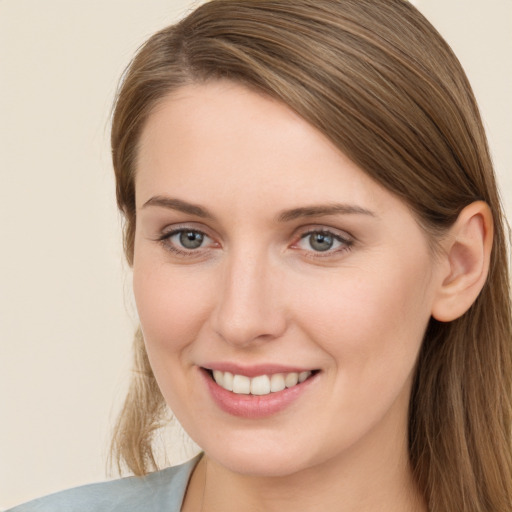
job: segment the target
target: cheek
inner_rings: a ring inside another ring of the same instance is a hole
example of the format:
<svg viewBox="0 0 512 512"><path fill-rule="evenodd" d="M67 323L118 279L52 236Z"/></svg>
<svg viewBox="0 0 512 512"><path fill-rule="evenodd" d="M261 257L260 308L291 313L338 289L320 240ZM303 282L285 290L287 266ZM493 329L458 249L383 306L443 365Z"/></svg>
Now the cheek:
<svg viewBox="0 0 512 512"><path fill-rule="evenodd" d="M139 260L134 264L133 277L134 293L138 312L148 351L157 351L161 353L181 350L193 340L207 317L209 308L209 291L208 282L182 272L172 272L172 267L164 265L146 264Z"/></svg>
<svg viewBox="0 0 512 512"><path fill-rule="evenodd" d="M333 360L337 371L351 381L355 379L367 385L373 382L377 388L387 383L391 374L397 375L400 380L406 378L413 368L430 315L428 281L424 278L426 265L422 264L391 266L391 261L385 272L379 268L350 269L334 277L328 275L323 284L317 282L316 293L310 296L307 305L302 305L302 318L309 318L308 323L303 322L303 328Z"/></svg>
<svg viewBox="0 0 512 512"><path fill-rule="evenodd" d="M133 273L133 286L138 313L148 356L155 377L166 402L177 417L187 419L192 412L189 407L194 401L182 397L192 397L196 392L189 374L194 368L192 361L191 348L207 317L209 288L197 279L172 271L172 267L164 263L159 265L148 259L148 265L140 258L134 262Z"/></svg>

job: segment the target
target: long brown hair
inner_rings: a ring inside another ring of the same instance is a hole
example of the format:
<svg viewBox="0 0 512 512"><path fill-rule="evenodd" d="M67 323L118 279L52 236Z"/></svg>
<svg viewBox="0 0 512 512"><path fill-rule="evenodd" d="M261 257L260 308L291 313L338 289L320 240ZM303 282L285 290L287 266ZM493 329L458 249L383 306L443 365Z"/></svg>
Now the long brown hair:
<svg viewBox="0 0 512 512"><path fill-rule="evenodd" d="M230 79L283 102L319 130L376 181L407 203L433 242L452 225L463 208L475 200L486 200L493 213L495 234L488 280L474 304L461 318L447 324L431 320L419 356L409 410L409 449L411 468L432 512L483 512L512 510L511 398L512 394L512 328L506 230L486 138L473 93L459 62L441 36L417 10L404 0L213 0L196 9L184 20L155 34L141 48L123 78L115 105L112 132L112 152L117 185L117 202L125 218L125 249L128 262L132 262L136 219L134 180L137 164L137 146L143 126L158 102L182 85L218 79ZM135 341L135 370L132 384L116 429L113 446L119 457L137 475L155 467L151 435L161 424L166 407L154 379L139 331Z"/></svg>

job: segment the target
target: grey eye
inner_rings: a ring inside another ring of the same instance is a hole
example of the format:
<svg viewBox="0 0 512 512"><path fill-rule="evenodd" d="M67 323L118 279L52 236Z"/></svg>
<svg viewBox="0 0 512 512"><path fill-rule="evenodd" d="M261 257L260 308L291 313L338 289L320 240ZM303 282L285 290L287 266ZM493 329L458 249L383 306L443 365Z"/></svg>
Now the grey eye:
<svg viewBox="0 0 512 512"><path fill-rule="evenodd" d="M302 235L296 247L304 251L311 253L337 254L344 250L348 250L352 245L352 241L348 238L346 238L341 235L332 232L328 230L321 230L312 230Z"/></svg>
<svg viewBox="0 0 512 512"><path fill-rule="evenodd" d="M181 246L187 249L197 249L203 244L204 240L204 234L196 231L181 231L179 234L179 241Z"/></svg>
<svg viewBox="0 0 512 512"><path fill-rule="evenodd" d="M327 233L323 233L319 232L317 233L312 233L306 238L309 238L309 245L313 250L321 252L326 251L332 248L334 244L334 237Z"/></svg>

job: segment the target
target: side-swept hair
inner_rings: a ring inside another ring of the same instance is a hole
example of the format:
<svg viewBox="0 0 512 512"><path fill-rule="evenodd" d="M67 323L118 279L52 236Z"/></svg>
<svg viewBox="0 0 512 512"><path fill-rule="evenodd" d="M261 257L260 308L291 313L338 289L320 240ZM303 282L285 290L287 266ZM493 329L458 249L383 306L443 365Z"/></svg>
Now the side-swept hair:
<svg viewBox="0 0 512 512"><path fill-rule="evenodd" d="M462 317L448 324L430 320L417 365L409 409L409 449L411 468L432 512L510 512L512 508L511 413L512 375L512 328L506 229L484 130L470 85L456 57L441 36L415 8L403 0L213 0L196 9L182 21L155 34L141 48L123 78L115 105L112 130L112 153L117 185L117 202L125 218L125 249L128 262L132 263L136 220L134 179L137 169L137 148L142 129L155 106L171 92L184 85L218 79L229 79L283 102L320 131L377 182L408 204L433 245L454 222L463 208L475 200L483 200L490 206L494 221L494 239L488 279L475 303ZM157 387L140 334L135 338L135 370L132 384L116 429L113 448L136 475L155 468L151 435L160 424L166 407Z"/></svg>

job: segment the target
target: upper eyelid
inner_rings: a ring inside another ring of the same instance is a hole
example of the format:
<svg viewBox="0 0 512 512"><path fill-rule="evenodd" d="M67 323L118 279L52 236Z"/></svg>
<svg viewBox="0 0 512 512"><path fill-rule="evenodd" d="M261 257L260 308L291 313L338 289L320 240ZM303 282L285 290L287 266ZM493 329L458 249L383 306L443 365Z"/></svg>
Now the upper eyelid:
<svg viewBox="0 0 512 512"><path fill-rule="evenodd" d="M343 232L343 234L340 233L331 229L309 229L311 230L306 230L300 234L300 237L304 237L315 233L329 234L335 236L333 237L344 239L348 239L348 238L352 239L354 237L352 237L346 233Z"/></svg>
<svg viewBox="0 0 512 512"><path fill-rule="evenodd" d="M202 227L197 227L193 224L186 223L188 224L176 224L168 225L159 230L159 238L169 237L174 234L184 231L191 231L200 233L213 239L213 235L211 234L209 230Z"/></svg>
<svg viewBox="0 0 512 512"><path fill-rule="evenodd" d="M332 235L337 238L347 241L356 241L356 237L349 232L345 230L340 229L327 226L317 225L312 226L305 226L296 230L297 235L296 233L295 237L303 237L313 233L327 233Z"/></svg>
<svg viewBox="0 0 512 512"><path fill-rule="evenodd" d="M205 232L201 230L197 229L178 228L176 229L172 229L168 231L161 233L161 234L159 238L162 239L169 238L179 233L186 232L191 232L198 233L207 237L211 239L212 237Z"/></svg>
<svg viewBox="0 0 512 512"><path fill-rule="evenodd" d="M202 235L207 239L214 241L214 238L204 231L199 229L191 228L177 228L175 229L170 229L169 231L161 233L158 240L163 241L169 239L174 236L180 233L189 231L190 232L200 233Z"/></svg>

